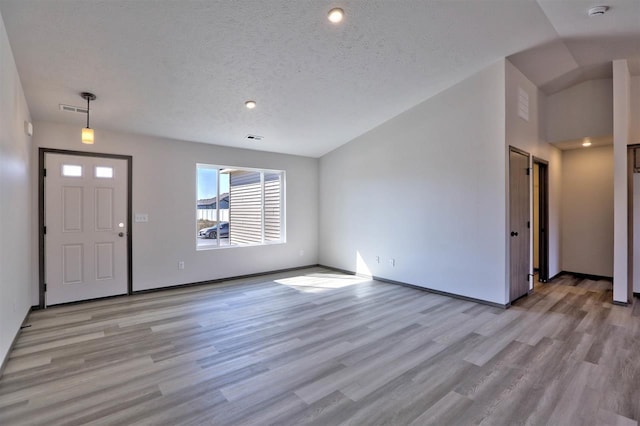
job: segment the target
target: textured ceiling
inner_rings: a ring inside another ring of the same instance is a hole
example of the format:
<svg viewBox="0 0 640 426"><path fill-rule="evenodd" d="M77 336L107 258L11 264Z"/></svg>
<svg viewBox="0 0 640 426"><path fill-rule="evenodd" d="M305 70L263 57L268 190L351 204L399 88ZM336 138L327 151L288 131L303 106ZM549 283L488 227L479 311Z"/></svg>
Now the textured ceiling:
<svg viewBox="0 0 640 426"><path fill-rule="evenodd" d="M629 41L640 30L637 0L616 0L612 11L624 15L596 30L585 27L582 18L590 2L566 0L447 0L435 1L413 0L237 0L233 1L111 0L0 0L0 7L33 119L82 125L84 115L59 111L58 104L85 105L78 92L90 90L99 97L91 106L91 120L98 142L100 128L238 147L317 157L343 144L501 58L514 57L516 64L537 84L557 84L566 74L588 72L601 75L612 54L635 54L639 38ZM336 27L326 19L329 8L340 6L347 12L344 22ZM549 51L533 62L526 56L511 56L521 51L539 56L540 47ZM243 140L248 133L265 136L261 142ZM248 98L257 101L257 108L250 111L243 106ZM593 35L600 37L592 59L590 47Z"/></svg>

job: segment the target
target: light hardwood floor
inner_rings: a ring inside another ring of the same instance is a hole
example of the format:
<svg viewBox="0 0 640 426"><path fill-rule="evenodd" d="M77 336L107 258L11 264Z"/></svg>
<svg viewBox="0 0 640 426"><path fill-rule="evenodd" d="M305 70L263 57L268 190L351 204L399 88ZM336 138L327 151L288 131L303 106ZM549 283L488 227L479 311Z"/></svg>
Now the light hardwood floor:
<svg viewBox="0 0 640 426"><path fill-rule="evenodd" d="M267 424L366 425L478 424L635 425L640 415L640 309L611 305L611 282L566 278L538 286L535 293L504 310L399 286L361 279L320 268L315 268L220 284L180 289L86 303L33 312L10 357L4 376L0 380L0 425L130 425L206 425Z"/></svg>

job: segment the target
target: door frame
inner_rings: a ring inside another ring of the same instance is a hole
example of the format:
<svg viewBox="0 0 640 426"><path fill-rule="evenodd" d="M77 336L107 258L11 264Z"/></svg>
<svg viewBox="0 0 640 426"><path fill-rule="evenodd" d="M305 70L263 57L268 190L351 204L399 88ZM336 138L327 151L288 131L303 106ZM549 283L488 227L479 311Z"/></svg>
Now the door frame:
<svg viewBox="0 0 640 426"><path fill-rule="evenodd" d="M635 299L636 294L634 291L634 274L638 273L634 267L634 251L638 249L634 245L634 215L638 212L634 212L634 171L639 167L638 163L637 152L640 152L640 144L631 144L627 146L627 304L633 304Z"/></svg>
<svg viewBox="0 0 640 426"><path fill-rule="evenodd" d="M533 156L533 163L538 164L539 168L538 184L539 186L538 212L539 223L538 230L539 251L538 255L539 267L538 265L539 282L548 282L549 278L549 188L548 161L542 159L537 157ZM540 223L544 223L544 235L541 231Z"/></svg>
<svg viewBox="0 0 640 426"><path fill-rule="evenodd" d="M127 253L127 294L132 295L132 156L126 155L111 154L48 148L44 148L40 147L38 153L38 221L39 243L39 303L38 308L45 309L45 235L44 231L45 213L45 154L58 154L88 157L126 160L127 164L127 208L126 215L128 224L127 229L127 239L126 243Z"/></svg>

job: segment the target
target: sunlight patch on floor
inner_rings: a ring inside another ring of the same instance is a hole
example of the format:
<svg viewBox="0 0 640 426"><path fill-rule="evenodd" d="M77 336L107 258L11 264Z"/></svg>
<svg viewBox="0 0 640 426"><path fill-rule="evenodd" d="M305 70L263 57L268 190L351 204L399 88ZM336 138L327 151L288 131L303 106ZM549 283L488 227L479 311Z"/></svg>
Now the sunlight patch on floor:
<svg viewBox="0 0 640 426"><path fill-rule="evenodd" d="M317 293L347 287L371 280L363 277L350 275L326 273L313 273L294 277L275 280L273 282L290 287L303 292Z"/></svg>

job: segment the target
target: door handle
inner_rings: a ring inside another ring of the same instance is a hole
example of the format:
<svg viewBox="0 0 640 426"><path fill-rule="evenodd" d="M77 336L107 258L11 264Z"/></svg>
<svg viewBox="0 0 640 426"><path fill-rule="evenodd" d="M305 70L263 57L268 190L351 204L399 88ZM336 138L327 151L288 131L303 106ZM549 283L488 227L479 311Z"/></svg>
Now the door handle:
<svg viewBox="0 0 640 426"><path fill-rule="evenodd" d="M512 238L514 236L518 236L518 232L512 231L511 230L511 234Z"/></svg>
<svg viewBox="0 0 640 426"><path fill-rule="evenodd" d="M124 237L125 235L126 234L122 231L123 230L125 226L124 222L120 222L118 225L118 227L122 230L119 232L118 235L120 237Z"/></svg>

